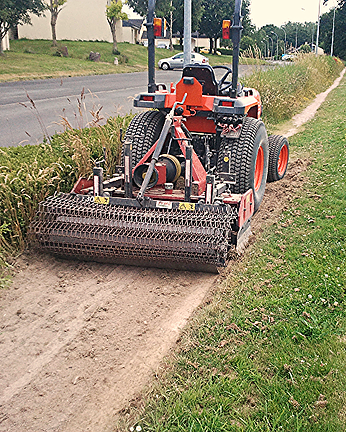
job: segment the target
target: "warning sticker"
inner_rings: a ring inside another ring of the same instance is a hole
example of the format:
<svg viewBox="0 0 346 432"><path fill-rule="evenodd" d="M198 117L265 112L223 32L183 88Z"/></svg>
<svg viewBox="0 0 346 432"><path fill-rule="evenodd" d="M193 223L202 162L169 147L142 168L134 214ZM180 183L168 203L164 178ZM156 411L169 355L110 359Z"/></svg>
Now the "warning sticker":
<svg viewBox="0 0 346 432"><path fill-rule="evenodd" d="M158 201L157 200L156 205L157 208L172 209L172 202L168 201Z"/></svg>
<svg viewBox="0 0 346 432"><path fill-rule="evenodd" d="M193 203L184 202L180 202L179 205L179 209L182 210L194 211L195 209L195 204Z"/></svg>
<svg viewBox="0 0 346 432"><path fill-rule="evenodd" d="M108 205L110 200L109 201L109 197L94 196L94 203L99 204L101 204Z"/></svg>

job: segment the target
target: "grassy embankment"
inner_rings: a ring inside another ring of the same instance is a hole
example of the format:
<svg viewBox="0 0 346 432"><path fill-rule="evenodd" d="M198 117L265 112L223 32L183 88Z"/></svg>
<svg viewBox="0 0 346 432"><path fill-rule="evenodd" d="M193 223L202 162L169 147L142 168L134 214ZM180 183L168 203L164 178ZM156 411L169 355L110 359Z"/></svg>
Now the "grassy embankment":
<svg viewBox="0 0 346 432"><path fill-rule="evenodd" d="M319 111L315 119L308 124L304 131L290 140L294 156L308 157L312 163L305 174L303 186L292 197L289 207L274 225L266 227L262 235L224 279L208 303L196 313L190 325L184 332L174 355L166 365L166 370L158 377L140 408L129 410L126 416L128 425L140 425L143 431L172 432L222 432L277 432L342 432L346 430L346 308L345 300L346 278L346 195L345 188L346 166L346 120L343 106L346 95L346 78L332 94Z"/></svg>
<svg viewBox="0 0 346 432"><path fill-rule="evenodd" d="M147 50L144 46L125 43L118 43L118 49L121 54L116 56L120 60L118 65L113 64L115 55L112 52L112 44L107 42L79 41L59 41L59 47L64 46L68 48L69 57L62 57L56 56L57 48L52 46L51 40L32 40L23 39L11 41L11 50L5 52L4 56L0 57L0 82L29 79L50 78L99 74L107 74L142 71L147 70ZM207 55L211 65L222 64L229 64L233 61L231 56L219 56ZM179 52L162 49L156 49L156 63L160 58L170 57ZM90 51L101 53L101 61L96 63L88 60Z"/></svg>

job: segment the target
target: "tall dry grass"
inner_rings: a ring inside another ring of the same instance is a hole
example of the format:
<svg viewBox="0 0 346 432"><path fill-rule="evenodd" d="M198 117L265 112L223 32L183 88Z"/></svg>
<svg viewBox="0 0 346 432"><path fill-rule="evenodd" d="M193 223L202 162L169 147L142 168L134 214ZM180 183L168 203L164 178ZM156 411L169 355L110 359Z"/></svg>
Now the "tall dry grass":
<svg viewBox="0 0 346 432"><path fill-rule="evenodd" d="M255 88L260 92L263 106L263 118L270 124L274 124L290 118L309 103L317 94L327 89L340 73L344 66L340 61L336 61L329 56L317 56L311 53L309 54L300 54L294 62L268 69L256 68L253 74L242 79L242 83L246 86Z"/></svg>
<svg viewBox="0 0 346 432"><path fill-rule="evenodd" d="M74 124L66 118L61 119L65 126L65 132L51 137L50 142L33 146L29 145L22 147L0 149L0 265L5 262L5 257L14 252L23 250L26 245L26 232L40 202L48 196L60 191L66 192L70 190L79 176L91 176L95 161L103 158L103 149L106 149L105 173L111 175L117 162L119 161L121 148L120 135L120 129L126 129L132 116L109 118L105 124L101 124L100 110L91 112L92 120L84 124L82 120L83 112L78 110L78 127L74 128Z"/></svg>

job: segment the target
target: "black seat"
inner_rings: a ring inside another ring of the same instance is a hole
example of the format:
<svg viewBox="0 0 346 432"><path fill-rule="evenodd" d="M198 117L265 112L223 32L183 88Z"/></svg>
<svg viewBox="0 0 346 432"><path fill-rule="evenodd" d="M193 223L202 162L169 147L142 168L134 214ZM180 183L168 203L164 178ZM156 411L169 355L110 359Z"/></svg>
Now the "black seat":
<svg viewBox="0 0 346 432"><path fill-rule="evenodd" d="M183 70L183 77L193 77L198 80L198 81L202 86L202 94L205 95L218 96L218 85L215 76L214 72L211 66L207 65L186 65Z"/></svg>

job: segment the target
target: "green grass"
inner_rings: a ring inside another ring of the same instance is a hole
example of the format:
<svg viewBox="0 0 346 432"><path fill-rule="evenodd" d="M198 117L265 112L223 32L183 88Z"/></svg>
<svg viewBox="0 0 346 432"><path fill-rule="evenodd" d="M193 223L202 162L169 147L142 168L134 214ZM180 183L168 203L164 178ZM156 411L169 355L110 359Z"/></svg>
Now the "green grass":
<svg viewBox="0 0 346 432"><path fill-rule="evenodd" d="M121 55L117 55L119 62L117 66L113 64L115 56L112 52L112 44L107 42L89 41L59 41L58 46L67 46L69 54L68 58L55 56L57 49L50 40L34 40L23 39L11 41L11 50L5 52L4 56L0 57L0 81L7 81L31 79L100 74L107 74L142 71L147 69L147 50L144 46L126 43L118 43L118 49ZM216 56L208 55L211 65L222 64L232 63L232 56ZM161 49L156 49L156 64L159 59L172 56L178 52ZM101 61L97 63L88 60L88 55L92 51L101 53Z"/></svg>
<svg viewBox="0 0 346 432"><path fill-rule="evenodd" d="M219 287L209 301L197 314L182 336L175 354L143 403L144 408L127 411L128 426L139 424L143 431L172 432L236 432L240 431L253 432L342 432L346 430L346 316L345 311L346 263L346 194L345 190L346 162L346 121L343 106L346 95L346 78L332 93L304 132L292 138L291 145L295 156L308 155L312 163L305 175L305 182L274 226L268 226L232 272ZM114 430L126 430L123 424Z"/></svg>

